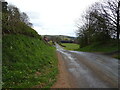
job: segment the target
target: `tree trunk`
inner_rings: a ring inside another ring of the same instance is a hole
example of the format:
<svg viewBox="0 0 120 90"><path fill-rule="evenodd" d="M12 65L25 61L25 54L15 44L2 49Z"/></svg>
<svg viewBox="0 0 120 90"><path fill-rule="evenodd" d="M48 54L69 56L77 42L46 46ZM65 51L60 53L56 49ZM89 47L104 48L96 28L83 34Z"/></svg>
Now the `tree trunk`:
<svg viewBox="0 0 120 90"><path fill-rule="evenodd" d="M119 10L120 6L120 2L119 0L118 4L117 17L117 38L119 41L119 30L120 32L119 28L120 30L119 25Z"/></svg>

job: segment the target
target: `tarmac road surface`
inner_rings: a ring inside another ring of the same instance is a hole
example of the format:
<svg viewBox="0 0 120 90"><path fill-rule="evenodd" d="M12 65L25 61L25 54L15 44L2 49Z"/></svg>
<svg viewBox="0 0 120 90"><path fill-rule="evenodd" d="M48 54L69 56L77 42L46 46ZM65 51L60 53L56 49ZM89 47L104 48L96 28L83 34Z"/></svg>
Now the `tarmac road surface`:
<svg viewBox="0 0 120 90"><path fill-rule="evenodd" d="M74 83L74 87L72 88L118 88L118 59L113 58L103 55L96 54L92 53L84 52L73 51L65 50L57 44L56 43L57 52L61 54L60 55L64 58L61 60L64 60L67 71L72 77L73 81L71 82Z"/></svg>

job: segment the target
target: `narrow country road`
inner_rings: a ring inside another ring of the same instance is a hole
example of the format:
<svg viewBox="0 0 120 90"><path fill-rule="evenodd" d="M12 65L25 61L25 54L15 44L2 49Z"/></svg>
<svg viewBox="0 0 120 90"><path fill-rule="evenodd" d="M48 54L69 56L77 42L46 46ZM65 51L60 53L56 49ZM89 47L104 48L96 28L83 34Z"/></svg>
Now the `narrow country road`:
<svg viewBox="0 0 120 90"><path fill-rule="evenodd" d="M70 88L117 88L118 86L118 60L113 58L102 55L101 55L85 52L71 51L65 50L57 44L56 45L57 51L61 56L64 63L65 63L66 71L67 72L69 73L71 80L69 80L71 84L73 84L74 85Z"/></svg>

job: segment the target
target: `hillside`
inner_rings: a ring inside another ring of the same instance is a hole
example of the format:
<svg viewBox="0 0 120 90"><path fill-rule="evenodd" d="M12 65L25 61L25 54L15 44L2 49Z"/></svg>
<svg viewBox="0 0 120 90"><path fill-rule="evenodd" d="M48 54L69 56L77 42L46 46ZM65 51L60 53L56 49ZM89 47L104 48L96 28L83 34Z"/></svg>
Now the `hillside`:
<svg viewBox="0 0 120 90"><path fill-rule="evenodd" d="M57 38L59 38L61 40L75 40L75 37L62 35L43 35L44 38L44 36L50 39Z"/></svg>
<svg viewBox="0 0 120 90"><path fill-rule="evenodd" d="M36 35L36 37L30 37L29 35L19 34L7 34L3 36L2 45L3 43L2 54L2 61L3 65L2 70L3 76L2 74L3 82L3 88L31 88L36 86L39 87L49 87L54 83L56 79L55 77L58 72L57 67L57 59L55 49L54 47L49 46L42 41L40 37L41 36Z"/></svg>
<svg viewBox="0 0 120 90"><path fill-rule="evenodd" d="M57 59L55 54L55 48L48 46L42 41L38 39L22 35L7 35L3 37L3 84L3 88L29 88L34 86L39 85L39 87L50 87L55 81L55 76L57 73Z"/></svg>
<svg viewBox="0 0 120 90"><path fill-rule="evenodd" d="M56 80L56 76L58 72L57 65L56 49L54 47L50 46L43 41L41 37L35 30L30 27L32 27L29 21L22 20L20 15L21 15L20 11L15 6L11 6L12 8L12 10L9 7L5 1L3 4L3 11L2 18L3 16L2 22L3 20L2 41L2 79L3 83L2 84L3 88L34 88L32 87L39 88L47 88L51 87ZM13 11L14 12L9 12L8 14L8 11ZM9 20L5 20L7 19L8 16L9 18Z"/></svg>

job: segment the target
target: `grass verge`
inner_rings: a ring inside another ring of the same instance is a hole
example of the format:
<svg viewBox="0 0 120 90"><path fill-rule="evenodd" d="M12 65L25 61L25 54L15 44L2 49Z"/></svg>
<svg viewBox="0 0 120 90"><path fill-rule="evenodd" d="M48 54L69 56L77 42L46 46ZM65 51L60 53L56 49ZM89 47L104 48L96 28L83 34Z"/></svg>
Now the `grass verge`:
<svg viewBox="0 0 120 90"><path fill-rule="evenodd" d="M102 44L98 43L92 43L94 44L81 48L79 48L80 51L84 51L95 52L111 52L119 50L118 49L117 45L113 43L109 44L104 44L106 43Z"/></svg>
<svg viewBox="0 0 120 90"><path fill-rule="evenodd" d="M42 40L35 38L30 37L22 35L14 35L10 34L3 37L3 43L2 41L3 47L3 51L2 49L3 54L2 55L3 59L2 60L3 66L2 68L3 88L29 88L36 87L43 88L47 88L51 87L56 80L56 78L55 77L58 72L57 65L58 60L57 62L56 52L54 47L51 47L45 44Z"/></svg>
<svg viewBox="0 0 120 90"><path fill-rule="evenodd" d="M78 44L70 43L62 43L63 46L65 46L64 49L71 50L75 50L79 48L79 45Z"/></svg>
<svg viewBox="0 0 120 90"><path fill-rule="evenodd" d="M119 59L120 59L120 54L118 53L113 53L117 51L118 51L118 44L117 46L116 41L112 41L110 42L102 43L98 42L100 43L94 43L91 45L89 45L85 47L77 49L77 51L90 52L97 52L109 54L112 54L113 57Z"/></svg>

